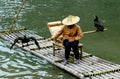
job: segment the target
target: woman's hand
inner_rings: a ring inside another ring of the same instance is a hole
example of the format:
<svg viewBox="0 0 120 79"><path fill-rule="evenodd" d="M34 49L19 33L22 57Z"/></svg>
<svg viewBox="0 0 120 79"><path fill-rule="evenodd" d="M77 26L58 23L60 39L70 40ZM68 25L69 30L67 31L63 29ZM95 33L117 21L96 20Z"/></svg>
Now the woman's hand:
<svg viewBox="0 0 120 79"><path fill-rule="evenodd" d="M49 41L50 41L53 39L51 38L46 39Z"/></svg>
<svg viewBox="0 0 120 79"><path fill-rule="evenodd" d="M75 38L73 37L69 37L69 42L71 42L75 41Z"/></svg>

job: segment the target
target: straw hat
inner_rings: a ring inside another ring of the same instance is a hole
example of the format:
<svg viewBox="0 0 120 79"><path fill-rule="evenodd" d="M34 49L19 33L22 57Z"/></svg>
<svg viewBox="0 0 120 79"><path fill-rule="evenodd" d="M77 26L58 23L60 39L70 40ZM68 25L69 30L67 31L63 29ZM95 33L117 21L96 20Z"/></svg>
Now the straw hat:
<svg viewBox="0 0 120 79"><path fill-rule="evenodd" d="M69 15L69 16L63 19L62 22L64 25L72 25L78 23L80 19L80 17L71 15Z"/></svg>

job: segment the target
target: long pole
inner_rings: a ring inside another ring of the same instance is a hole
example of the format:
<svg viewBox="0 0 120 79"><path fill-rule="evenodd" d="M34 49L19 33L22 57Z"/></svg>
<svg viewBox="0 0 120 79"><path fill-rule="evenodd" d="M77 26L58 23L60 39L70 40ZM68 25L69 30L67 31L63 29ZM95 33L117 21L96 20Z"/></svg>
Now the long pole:
<svg viewBox="0 0 120 79"><path fill-rule="evenodd" d="M21 11L25 3L25 0L23 0L21 5L20 8L19 8L15 18L14 18L12 23L10 27L10 30L13 30L13 28L16 22Z"/></svg>
<svg viewBox="0 0 120 79"><path fill-rule="evenodd" d="M88 31L82 33L84 34L93 33L97 31L95 30L91 30L93 31ZM105 32L107 29L104 29Z"/></svg>

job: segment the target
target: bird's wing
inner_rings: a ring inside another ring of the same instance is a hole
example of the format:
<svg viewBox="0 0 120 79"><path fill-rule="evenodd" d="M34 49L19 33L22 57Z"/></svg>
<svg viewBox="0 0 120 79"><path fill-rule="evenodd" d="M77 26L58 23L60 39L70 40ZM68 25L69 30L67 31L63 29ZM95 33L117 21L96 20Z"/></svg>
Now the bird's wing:
<svg viewBox="0 0 120 79"><path fill-rule="evenodd" d="M15 39L13 44L11 45L10 49L12 49L14 45L19 41L17 40L21 40L21 37L19 37Z"/></svg>
<svg viewBox="0 0 120 79"><path fill-rule="evenodd" d="M37 38L32 37L30 37L28 38L35 41L35 43L40 50L40 48L39 44L36 39Z"/></svg>
<svg viewBox="0 0 120 79"><path fill-rule="evenodd" d="M94 22L95 25L103 26L104 25L100 22Z"/></svg>

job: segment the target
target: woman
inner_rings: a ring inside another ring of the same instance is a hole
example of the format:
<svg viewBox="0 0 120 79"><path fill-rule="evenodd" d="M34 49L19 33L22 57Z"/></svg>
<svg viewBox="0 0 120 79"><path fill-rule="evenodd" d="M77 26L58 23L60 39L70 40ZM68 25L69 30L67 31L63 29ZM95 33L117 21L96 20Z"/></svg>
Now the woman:
<svg viewBox="0 0 120 79"><path fill-rule="evenodd" d="M80 19L78 16L74 16L70 15L69 16L64 19L63 19L62 23L64 26L58 33L50 38L47 39L50 40L55 40L60 36L62 35L63 39L61 40L63 40L63 44L65 48L65 59L64 64L67 64L68 62L69 57L71 49L72 48L75 55L76 61L76 63L79 63L80 59L79 56L79 52L78 47L79 41L83 36L82 30L81 29L79 25L76 24L78 23Z"/></svg>

